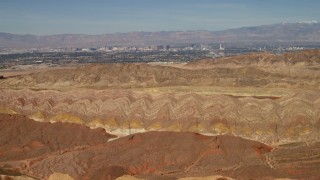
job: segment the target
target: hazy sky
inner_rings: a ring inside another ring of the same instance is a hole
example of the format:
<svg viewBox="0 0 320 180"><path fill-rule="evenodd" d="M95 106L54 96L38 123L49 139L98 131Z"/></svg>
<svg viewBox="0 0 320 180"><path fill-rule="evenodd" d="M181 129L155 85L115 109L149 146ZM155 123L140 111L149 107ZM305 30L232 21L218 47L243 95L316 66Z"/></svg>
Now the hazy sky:
<svg viewBox="0 0 320 180"><path fill-rule="evenodd" d="M0 0L0 32L5 32L23 34L32 34L41 35L71 33L92 34L101 34L119 32L142 31L170 31L207 30L212 31L238 27L251 26L284 22L294 22L314 20L320 20L320 0L84 0Z"/></svg>

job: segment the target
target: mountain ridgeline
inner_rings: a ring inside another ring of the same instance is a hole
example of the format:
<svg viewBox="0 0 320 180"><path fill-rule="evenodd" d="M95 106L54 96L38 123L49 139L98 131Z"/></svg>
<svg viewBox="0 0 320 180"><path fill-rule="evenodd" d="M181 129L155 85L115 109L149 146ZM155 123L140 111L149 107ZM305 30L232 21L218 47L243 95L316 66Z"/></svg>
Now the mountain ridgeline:
<svg viewBox="0 0 320 180"><path fill-rule="evenodd" d="M21 35L6 33L0 33L0 48L31 48L48 47L52 48L61 47L76 47L118 45L120 46L143 45L166 44L200 43L238 42L320 42L320 23L316 22L312 23L285 23L252 27L245 27L220 31L171 31L149 32L138 32L120 33L97 35L70 34L50 35L39 36L26 34L27 35Z"/></svg>

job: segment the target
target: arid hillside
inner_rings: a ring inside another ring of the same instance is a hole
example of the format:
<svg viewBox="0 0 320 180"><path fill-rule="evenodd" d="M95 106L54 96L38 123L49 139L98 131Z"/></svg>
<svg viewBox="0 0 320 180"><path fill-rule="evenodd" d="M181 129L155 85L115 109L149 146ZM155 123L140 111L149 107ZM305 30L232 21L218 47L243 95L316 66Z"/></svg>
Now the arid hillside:
<svg viewBox="0 0 320 180"><path fill-rule="evenodd" d="M188 64L159 65L139 64L125 64L89 65L73 69L62 69L25 74L6 77L0 80L0 112L10 114L21 114L38 121L51 122L68 122L82 124L92 127L101 127L114 134L121 136L131 134L135 132L158 131L194 132L215 135L227 134L239 136L271 144L286 143L300 141L319 141L320 117L320 77L319 50L308 50L277 55L266 53L261 53L214 59L199 60Z"/></svg>
<svg viewBox="0 0 320 180"><path fill-rule="evenodd" d="M123 135L129 134L135 132L161 130L159 131L196 132L216 135L223 134L231 134L261 141L267 143L289 142L302 141L310 141L319 140L320 136L320 96L319 92L306 91L283 97L275 97L261 96L255 97L212 94L214 95L191 93L160 93L155 95L148 92L133 92L129 90L76 90L63 92L48 90L35 91L29 90L1 90L0 99L2 103L0 111L3 113L16 113L23 114L38 121L51 122L68 122L72 123L85 124L91 127L101 127L114 134Z"/></svg>
<svg viewBox="0 0 320 180"><path fill-rule="evenodd" d="M17 176L41 179L102 179L106 178L135 179L173 179L195 177L203 178L266 179L282 178L305 179L319 179L320 105L320 75L319 50L309 50L276 55L264 52L224 58L199 60L188 64L94 64L75 68L46 70L19 73L15 71L13 76L3 76L0 80L0 178Z"/></svg>
<svg viewBox="0 0 320 180"><path fill-rule="evenodd" d="M216 136L205 136L197 133L159 132L151 132L134 134L114 140L108 141L113 136L99 130L90 130L84 126L67 124L55 123L34 122L19 115L0 115L1 136L0 157L0 175L5 176L20 176L41 179L64 177L76 179L104 179L109 178L113 179L125 175L146 179L174 179L188 177L221 176L239 179L305 178L314 179L319 178L318 167L320 162L319 155L319 143L304 143L281 146L274 148L258 142L228 135Z"/></svg>
<svg viewBox="0 0 320 180"><path fill-rule="evenodd" d="M226 57L215 59L217 60L210 61L210 59L195 61L191 63L188 64L191 65L198 65L206 62L206 65L219 64L223 64L225 65L231 63L238 64L255 65L259 64L264 65L268 65L279 64L284 63L288 65L294 65L300 63L307 65L312 65L319 64L320 62L320 51L317 49L313 49L311 50L297 51L282 53L284 54L278 54L278 55L268 52L252 53L235 56Z"/></svg>
<svg viewBox="0 0 320 180"><path fill-rule="evenodd" d="M44 72L40 72L28 75L22 75L13 77L9 77L0 81L1 87L16 88L49 89L55 89L57 90L75 88L103 89L110 88L141 88L177 86L198 86L231 87L258 87L277 88L282 87L310 89L319 88L320 80L320 50L309 50L300 52L288 53L280 55L276 55L268 53L261 53L214 59L203 60L192 62L186 65L175 66L160 66L144 64L118 64L96 65L90 65L73 69L63 69Z"/></svg>

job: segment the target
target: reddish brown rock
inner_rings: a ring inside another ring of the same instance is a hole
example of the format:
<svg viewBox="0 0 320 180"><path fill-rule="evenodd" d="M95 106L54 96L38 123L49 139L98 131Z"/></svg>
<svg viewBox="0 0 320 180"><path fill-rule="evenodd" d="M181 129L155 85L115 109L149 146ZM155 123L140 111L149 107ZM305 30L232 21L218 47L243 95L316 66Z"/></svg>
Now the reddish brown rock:
<svg viewBox="0 0 320 180"><path fill-rule="evenodd" d="M1 115L0 126L1 130L0 163L0 174L11 176L27 176L42 179L46 179L55 173L62 174L77 179L114 179L126 174L140 178L153 179L171 179L187 177L222 176L238 179L263 179L286 178L304 178L309 177L313 179L319 178L317 168L320 164L319 143L300 143L284 145L274 148L259 142L227 135L217 136L205 136L197 133L183 132L150 132L134 134L107 142L112 136L99 129L92 130L84 126L58 123L47 123L35 122L18 115L13 116L7 115ZM45 134L50 135L48 138Z"/></svg>
<svg viewBox="0 0 320 180"><path fill-rule="evenodd" d="M102 129L96 129L92 130L87 127L75 124L57 122L59 123L49 123L47 122L39 123L20 115L12 115L0 114L0 161L6 161L21 160L39 157L53 153L61 154L67 152L86 148L92 146L104 144L111 138L117 137L107 133Z"/></svg>

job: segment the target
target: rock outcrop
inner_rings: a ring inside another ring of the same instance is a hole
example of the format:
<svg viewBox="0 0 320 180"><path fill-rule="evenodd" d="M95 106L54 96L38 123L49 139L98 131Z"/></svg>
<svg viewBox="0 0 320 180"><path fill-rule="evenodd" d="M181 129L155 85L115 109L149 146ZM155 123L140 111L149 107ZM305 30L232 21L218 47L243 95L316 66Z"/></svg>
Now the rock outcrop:
<svg viewBox="0 0 320 180"><path fill-rule="evenodd" d="M128 90L97 90L71 91L63 92L47 90L38 91L26 90L0 90L0 107L2 107L2 112L10 114L18 113L23 114L37 121L52 122L66 122L80 124L84 124L93 128L97 127L101 127L114 134L123 135L141 131L156 131L197 132L215 135L224 134L235 135L257 140L267 143L283 143L301 141L318 141L320 137L319 131L320 125L320 95L318 92L310 91L296 93L292 95L283 97L270 97L264 96L254 97L222 95L212 95L189 93L168 93L155 94L144 92L136 92Z"/></svg>

